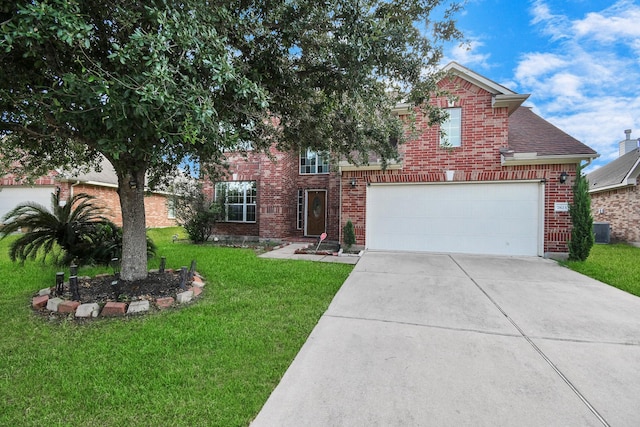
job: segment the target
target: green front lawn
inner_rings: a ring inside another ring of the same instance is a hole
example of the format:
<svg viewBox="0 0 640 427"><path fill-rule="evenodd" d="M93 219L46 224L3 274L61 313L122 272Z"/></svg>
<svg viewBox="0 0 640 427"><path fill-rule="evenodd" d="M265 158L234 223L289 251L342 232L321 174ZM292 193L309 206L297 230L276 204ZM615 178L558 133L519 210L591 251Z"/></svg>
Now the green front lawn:
<svg viewBox="0 0 640 427"><path fill-rule="evenodd" d="M583 262L564 262L563 264L574 270L637 296L640 296L640 248L624 244L613 244L611 245L594 245L587 260Z"/></svg>
<svg viewBox="0 0 640 427"><path fill-rule="evenodd" d="M30 312L31 295L37 290L53 284L57 267L29 261L23 266L9 262L7 252L10 238L0 241L0 321L3 327L0 342L0 425L25 426L120 426L125 425L148 426L247 426L260 409L353 267L349 265L263 259L257 258L252 250L190 245L182 241L172 244L172 236L178 229L162 229L149 232L159 248L158 254L167 257L167 268L179 268L196 258L199 271L208 281L203 296L193 305L146 316L114 320L99 319L81 324L74 321L50 322ZM101 269L81 269L80 274L94 274ZM159 260L152 260L149 268L156 268Z"/></svg>

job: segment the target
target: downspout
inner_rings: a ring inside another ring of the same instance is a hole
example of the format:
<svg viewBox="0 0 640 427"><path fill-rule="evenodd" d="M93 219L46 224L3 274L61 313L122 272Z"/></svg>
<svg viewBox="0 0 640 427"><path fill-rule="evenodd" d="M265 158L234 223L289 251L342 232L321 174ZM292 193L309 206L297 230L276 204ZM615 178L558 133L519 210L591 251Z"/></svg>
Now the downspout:
<svg viewBox="0 0 640 427"><path fill-rule="evenodd" d="M593 160L593 158L588 158L586 164L581 166L584 168L588 167L592 162Z"/></svg>
<svg viewBox="0 0 640 427"><path fill-rule="evenodd" d="M70 186L70 192L69 197L70 199L73 198L74 194L73 188L81 183L80 182L79 180L76 180L76 182Z"/></svg>
<svg viewBox="0 0 640 427"><path fill-rule="evenodd" d="M338 169L339 177L339 205L338 222L339 220L338 227L338 244L341 249L342 235L342 202L343 198L342 185L342 169L339 165Z"/></svg>

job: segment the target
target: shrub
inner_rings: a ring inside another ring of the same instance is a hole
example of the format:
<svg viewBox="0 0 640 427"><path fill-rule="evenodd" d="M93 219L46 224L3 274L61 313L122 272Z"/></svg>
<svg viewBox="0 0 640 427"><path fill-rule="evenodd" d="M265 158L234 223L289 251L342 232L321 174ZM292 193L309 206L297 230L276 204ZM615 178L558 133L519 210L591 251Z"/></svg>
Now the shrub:
<svg viewBox="0 0 640 427"><path fill-rule="evenodd" d="M203 192L201 184L187 181L175 183L173 187L174 197L171 199L174 206L177 223L184 228L192 242L197 243L206 242L212 234L214 225L223 216L223 211L222 204L208 199Z"/></svg>
<svg viewBox="0 0 640 427"><path fill-rule="evenodd" d="M347 222L343 228L343 242L347 250L349 250L356 242L355 231L354 226L351 220L347 220Z"/></svg>
<svg viewBox="0 0 640 427"><path fill-rule="evenodd" d="M51 201L52 207L51 211L36 203L27 203L19 205L4 216L3 220L6 224L0 232L1 238L21 230L29 230L11 244L9 254L11 261L31 259L35 259L39 252L43 254L43 262L58 247L63 252L59 255L54 255L56 263L67 264L74 260L80 263L86 263L91 259L91 255L101 238L99 234L101 227L117 227L103 215L104 211L102 207L94 203L94 197L83 193L78 194L69 199L61 207L58 192L52 195Z"/></svg>
<svg viewBox="0 0 640 427"><path fill-rule="evenodd" d="M112 223L106 224L98 224L95 235L92 236L93 242L91 253L87 255L85 262L90 262L95 264L108 265L113 258L122 259L122 228ZM153 258L156 255L157 247L151 239L147 236L147 259Z"/></svg>
<svg viewBox="0 0 640 427"><path fill-rule="evenodd" d="M572 222L571 238L569 244L569 260L576 261L583 261L587 259L594 243L593 224L593 219L591 213L591 205L587 181L585 177L582 173L582 167L579 166L573 188L573 202L570 206L569 210Z"/></svg>

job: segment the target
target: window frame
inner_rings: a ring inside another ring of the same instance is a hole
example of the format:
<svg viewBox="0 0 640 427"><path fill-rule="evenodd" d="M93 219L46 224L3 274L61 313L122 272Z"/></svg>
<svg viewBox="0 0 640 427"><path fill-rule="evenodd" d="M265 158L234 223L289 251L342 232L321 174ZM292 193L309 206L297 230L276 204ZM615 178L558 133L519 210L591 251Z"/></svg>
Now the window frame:
<svg viewBox="0 0 640 427"><path fill-rule="evenodd" d="M296 229L301 231L304 227L304 216L305 206L304 208L305 193L303 189L298 189L297 194L297 218Z"/></svg>
<svg viewBox="0 0 640 427"><path fill-rule="evenodd" d="M167 218L170 219L175 220L176 218L176 204L174 199L172 198L168 198L167 201Z"/></svg>
<svg viewBox="0 0 640 427"><path fill-rule="evenodd" d="M224 206L224 217L223 222L234 223L257 223L257 181L248 180L246 181L220 181L215 183L215 201L221 201ZM229 219L230 212L232 212L231 206L236 207L241 207L241 211L242 219ZM237 194L230 194L230 187L235 185L241 187L237 189L231 189L240 192ZM230 197L235 197L236 201L230 201ZM224 194L219 193L224 187Z"/></svg>
<svg viewBox="0 0 640 427"><path fill-rule="evenodd" d="M440 124L440 131L439 146L442 148L457 148L462 146L462 108L460 107L445 108L449 116ZM456 117L452 117L451 111L457 111Z"/></svg>
<svg viewBox="0 0 640 427"><path fill-rule="evenodd" d="M322 151L318 152L311 149L302 149L298 157L299 175L311 175L330 174L330 157L328 152ZM302 163L307 160L311 163L309 164L304 164ZM303 171L303 168L310 170L308 171ZM321 171L317 170L321 169Z"/></svg>

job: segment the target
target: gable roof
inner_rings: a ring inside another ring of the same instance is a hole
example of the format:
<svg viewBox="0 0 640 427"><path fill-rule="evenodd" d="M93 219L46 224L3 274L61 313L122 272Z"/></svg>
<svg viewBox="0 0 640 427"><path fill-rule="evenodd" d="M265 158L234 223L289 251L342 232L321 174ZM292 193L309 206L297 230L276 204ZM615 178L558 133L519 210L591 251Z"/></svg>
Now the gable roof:
<svg viewBox="0 0 640 427"><path fill-rule="evenodd" d="M101 159L99 171L93 168L86 172L81 172L77 170L68 170L62 171L60 176L58 178L62 181L78 181L82 183L93 185L118 188L118 179L115 170L109 161L104 156Z"/></svg>
<svg viewBox="0 0 640 427"><path fill-rule="evenodd" d="M518 107L509 117L508 147L502 150L503 163L510 164L527 164L553 161L557 163L575 163L576 161L593 159L598 157L597 152L534 113L530 107Z"/></svg>
<svg viewBox="0 0 640 427"><path fill-rule="evenodd" d="M589 183L589 192L595 192L602 191L631 186L637 184L637 178L640 173L640 148L636 148L604 166L588 174L587 179Z"/></svg>
<svg viewBox="0 0 640 427"><path fill-rule="evenodd" d="M509 116L531 95L527 94L519 94L479 74L468 68L461 65L454 61L452 61L443 68L444 72L457 76L485 90L493 95L492 100L492 107L496 108L507 107Z"/></svg>

